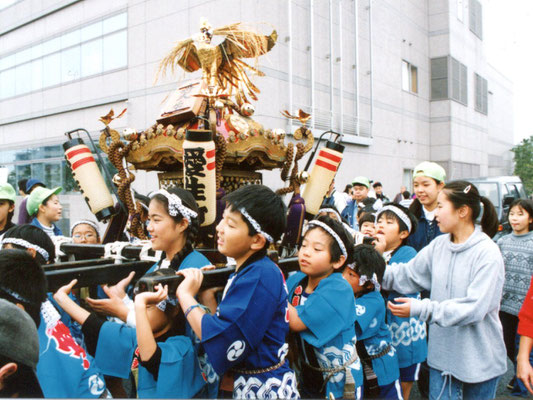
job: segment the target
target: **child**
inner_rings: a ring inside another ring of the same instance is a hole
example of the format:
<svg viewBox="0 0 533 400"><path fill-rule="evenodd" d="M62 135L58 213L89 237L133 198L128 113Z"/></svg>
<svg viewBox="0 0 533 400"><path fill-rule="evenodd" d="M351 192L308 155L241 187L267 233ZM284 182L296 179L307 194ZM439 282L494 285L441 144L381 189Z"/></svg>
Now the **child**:
<svg viewBox="0 0 533 400"><path fill-rule="evenodd" d="M151 237L152 249L162 251L163 255L160 261L153 266L147 273L153 272L162 268L170 268L175 271L187 268L200 268L210 264L206 257L194 250L193 245L200 227L201 216L196 202L191 193L181 188L172 188L167 191L163 189L152 193L149 208L149 220L148 231ZM131 282L132 274L120 284L110 287L104 286L103 290L109 298L95 299L87 298L87 302L95 311L118 318L128 323L131 327L135 327L135 315L132 302L123 289Z"/></svg>
<svg viewBox="0 0 533 400"><path fill-rule="evenodd" d="M159 285L157 292L144 292L135 296L136 328L113 322L105 322L76 304L68 295L77 281L73 280L54 294L54 298L63 309L75 320L81 324L86 340L88 352L94 356L96 364L107 375L127 379L131 370L136 380L138 398L190 398L199 395L205 384L191 340L185 336L185 322L179 308L172 305L171 301L164 301L168 297L167 287L163 288ZM166 269L155 272L146 276L174 275L174 271Z"/></svg>
<svg viewBox="0 0 533 400"><path fill-rule="evenodd" d="M524 199L517 199L510 205L508 218L513 232L499 239L497 243L502 253L505 267L505 278L499 316L502 324L507 355L516 367L516 348L519 338L517 337L518 315L528 289L529 282L533 273L533 201ZM522 395L527 395L526 388L518 381L514 381L513 394Z"/></svg>
<svg viewBox="0 0 533 400"><path fill-rule="evenodd" d="M15 208L16 194L14 188L8 183L0 184L0 238L9 229L15 225L12 221L13 216Z"/></svg>
<svg viewBox="0 0 533 400"><path fill-rule="evenodd" d="M294 372L289 367L286 358L288 347L285 338L288 331L287 291L281 271L266 255L267 247L280 237L285 229L286 209L280 197L264 185L251 185L242 187L226 196L225 200L227 205L222 218L216 229L218 250L227 257L235 258L236 272L229 279L215 315L206 314L195 299L203 278L201 271L192 268L178 271L186 278L177 289L177 297L189 323L201 342L215 371L221 376L226 374L221 385L223 390L232 390L235 398L253 397L266 398L299 398Z"/></svg>
<svg viewBox="0 0 533 400"><path fill-rule="evenodd" d="M430 397L457 398L461 392L464 398L494 398L499 377L506 371L505 348L501 325L498 314L504 279L504 265L498 246L490 239L498 230L498 219L494 207L486 197L481 196L475 186L465 180L447 183L439 194L436 215L440 230L445 234L436 238L408 263L392 264L387 267L383 281L384 289L405 293L411 293L422 290L430 290L430 298L421 300L409 298L396 298L397 304L387 303L393 315L404 317L416 317L430 325L427 362L430 368ZM481 221L481 230L475 228L475 222L481 212L481 203L484 209Z"/></svg>
<svg viewBox="0 0 533 400"><path fill-rule="evenodd" d="M376 200L368 197L370 182L366 177L360 176L353 179L351 192L352 196L352 200L348 201L347 204L342 213L343 218L347 219L350 226L357 231L359 231L359 227L357 219L357 215L359 208L371 205Z"/></svg>
<svg viewBox="0 0 533 400"><path fill-rule="evenodd" d="M96 244L100 243L100 237L98 225L94 221L82 219L73 224L71 228L71 235L73 243L82 244Z"/></svg>
<svg viewBox="0 0 533 400"><path fill-rule="evenodd" d="M33 178L26 180L24 194L21 193L21 195L25 196L21 202L19 208L18 225L22 225L31 223L32 217L29 216L27 210L27 204L28 198L32 191L39 187L46 187L40 180Z"/></svg>
<svg viewBox="0 0 533 400"><path fill-rule="evenodd" d="M319 210L315 218L326 215L335 220L342 223L344 228L350 233L352 237L356 238L359 234L347 224L345 220L341 216L337 208L333 206L328 206L323 204Z"/></svg>
<svg viewBox="0 0 533 400"><path fill-rule="evenodd" d="M40 306L38 330L40 353L39 361L37 365L37 376L41 384L45 397L72 397L97 398L107 394L104 378L100 370L96 367L93 358L86 353L79 325L71 321L70 317L61 308L57 308L51 294ZM48 264L55 256L55 248L51 239L43 230L31 225L19 225L9 230L5 235L2 241L3 248L10 248L23 249L28 253L41 265Z"/></svg>
<svg viewBox="0 0 533 400"><path fill-rule="evenodd" d="M402 399L402 393L399 381L399 371L398 360L395 348L391 345L391 335L385 320L386 309L384 301L379 291L381 282L385 268L385 261L374 249L371 245L361 244L354 247L353 262L344 270L343 275L351 286L355 301L355 310L356 314L355 329L358 338L357 349L363 362L365 378L364 395L368 398Z"/></svg>
<svg viewBox="0 0 533 400"><path fill-rule="evenodd" d="M342 277L342 272L348 262L352 262L353 241L340 223L326 216L309 222L307 230L304 235L298 255L300 271L290 277L287 283L289 291L289 318L290 330L295 333L295 337L297 356L296 363L302 396L308 398L326 398L332 394L336 398L342 398L348 373L355 383L355 396L357 400L362 397L361 388L363 382L362 369L356 349L356 338L354 326L355 318L355 309L351 288Z"/></svg>
<svg viewBox="0 0 533 400"><path fill-rule="evenodd" d="M34 323L28 314L15 305L3 299L0 299L0 398L44 398L43 393L35 374L35 370L39 355L39 346L36 328Z"/></svg>
<svg viewBox="0 0 533 400"><path fill-rule="evenodd" d="M375 223L375 216L373 213L369 212L363 212L359 218L359 220L360 232L365 236L370 237L374 237L376 232Z"/></svg>
<svg viewBox="0 0 533 400"><path fill-rule="evenodd" d="M427 358L426 325L415 317L403 318L393 315L388 309L386 320L392 335L392 343L397 352L400 371L400 378L404 400L408 400L413 383L418 380L420 365ZM386 244L384 254L385 260L391 263L406 263L416 256L416 252L412 247L405 245L409 235L416 231L417 225L416 219L405 207L390 202L377 212L377 231L376 236L381 236ZM420 293L402 294L391 290L383 296L390 302L399 297L409 297L417 299L421 298Z"/></svg>
<svg viewBox="0 0 533 400"><path fill-rule="evenodd" d="M435 218L435 211L437 207L437 196L442 189L446 178L445 170L438 164L431 162L423 162L415 167L413 178L414 192L416 197L411 204L409 209L415 216L418 220L418 227L416 232L409 237L407 244L412 247L418 252L430 243L433 239L441 234Z"/></svg>
<svg viewBox="0 0 533 400"><path fill-rule="evenodd" d="M26 206L29 216L33 218L30 224L42 229L52 238L56 236L62 236L62 232L54 223L60 220L62 215L62 207L59 201L57 194L62 191L61 187L50 189L39 187L33 189L27 201Z"/></svg>

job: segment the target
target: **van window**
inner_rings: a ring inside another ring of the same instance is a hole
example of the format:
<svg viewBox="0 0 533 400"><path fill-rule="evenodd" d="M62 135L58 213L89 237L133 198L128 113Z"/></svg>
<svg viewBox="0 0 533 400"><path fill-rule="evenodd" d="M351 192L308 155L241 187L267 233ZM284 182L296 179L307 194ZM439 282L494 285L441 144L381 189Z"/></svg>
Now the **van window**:
<svg viewBox="0 0 533 400"><path fill-rule="evenodd" d="M475 183L481 196L487 197L491 201L495 207L499 216L500 200L498 190L498 183L482 183Z"/></svg>

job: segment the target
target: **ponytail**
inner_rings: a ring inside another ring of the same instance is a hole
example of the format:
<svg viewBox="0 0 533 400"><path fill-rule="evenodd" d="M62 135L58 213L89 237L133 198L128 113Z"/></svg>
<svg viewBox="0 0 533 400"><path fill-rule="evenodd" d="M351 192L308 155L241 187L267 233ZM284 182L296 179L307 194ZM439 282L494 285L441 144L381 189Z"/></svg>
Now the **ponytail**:
<svg viewBox="0 0 533 400"><path fill-rule="evenodd" d="M481 229L491 238L495 235L498 230L499 222L495 208L489 199L480 195L476 186L467 181L458 180L447 183L443 188L446 192L448 199L453 205L456 210L464 205L470 208L472 211L471 219L474 224L481 212L481 204L483 204L483 213L481 221Z"/></svg>
<svg viewBox="0 0 533 400"><path fill-rule="evenodd" d="M488 236L492 238L498 232L499 224L497 213L493 204L487 197L481 196L481 201L483 205L483 213L481 221L481 225L482 229Z"/></svg>
<svg viewBox="0 0 533 400"><path fill-rule="evenodd" d="M422 206L419 199L417 198L415 198L409 207L409 211L415 216L417 220L421 218L423 213Z"/></svg>

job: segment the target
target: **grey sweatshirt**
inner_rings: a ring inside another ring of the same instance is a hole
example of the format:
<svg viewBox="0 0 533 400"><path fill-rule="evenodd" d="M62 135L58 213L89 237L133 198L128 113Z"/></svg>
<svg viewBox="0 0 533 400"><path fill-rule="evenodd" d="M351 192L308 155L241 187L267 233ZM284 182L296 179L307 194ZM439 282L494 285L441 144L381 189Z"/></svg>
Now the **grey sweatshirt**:
<svg viewBox="0 0 533 400"><path fill-rule="evenodd" d="M430 299L417 300L412 298L411 315L429 324L428 365L461 381L469 383L479 383L506 373L506 354L501 323L498 316L504 278L504 267L502 257L498 247L486 234L476 229L466 242L459 244L452 243L449 234L439 236L419 252L416 257L406 264L394 264L387 266L383 281L384 289L405 293L414 293L424 289L430 291Z"/></svg>

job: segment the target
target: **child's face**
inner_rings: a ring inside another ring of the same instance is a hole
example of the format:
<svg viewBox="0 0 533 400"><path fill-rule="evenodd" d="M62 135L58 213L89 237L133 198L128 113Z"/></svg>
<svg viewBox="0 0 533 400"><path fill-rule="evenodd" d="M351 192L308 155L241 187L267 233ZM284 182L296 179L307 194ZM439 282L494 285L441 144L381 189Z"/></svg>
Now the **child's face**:
<svg viewBox="0 0 533 400"><path fill-rule="evenodd" d="M244 220L241 213L237 211L232 211L228 206L224 212L221 220L216 228L217 236L217 249L225 256L234 258L239 266L247 258L254 242L254 236L250 236L248 226Z"/></svg>
<svg viewBox="0 0 533 400"><path fill-rule="evenodd" d="M86 224L78 224L74 229L72 233L73 243L80 244L78 243L87 244L98 244L98 237L95 230L90 225Z"/></svg>
<svg viewBox="0 0 533 400"><path fill-rule="evenodd" d="M154 304L148 304L146 307L146 314L152 331L155 336L160 332L164 330L171 325L171 321L166 314L162 311Z"/></svg>
<svg viewBox="0 0 533 400"><path fill-rule="evenodd" d="M60 220L62 215L62 207L60 203L57 195L53 194L48 200L45 204L41 204L39 208L39 212L46 221L52 222L56 222Z"/></svg>
<svg viewBox="0 0 533 400"><path fill-rule="evenodd" d="M298 259L301 271L310 277L315 278L328 277L334 270L334 266L331 260L330 245L332 240L331 236L320 228L313 228L306 233L298 253Z"/></svg>
<svg viewBox="0 0 533 400"><path fill-rule="evenodd" d="M366 236L374 237L375 233L375 227L374 223L370 222L371 221L367 221L363 223L360 228L361 233Z"/></svg>
<svg viewBox="0 0 533 400"><path fill-rule="evenodd" d="M0 224L7 222L8 213L14 211L15 205L13 204L8 200L3 199L1 200L0 201Z"/></svg>
<svg viewBox="0 0 533 400"><path fill-rule="evenodd" d="M368 196L369 189L365 186L361 185L356 185L351 188L352 198L358 202L365 200Z"/></svg>
<svg viewBox="0 0 533 400"><path fill-rule="evenodd" d="M429 177L423 176L416 176L413 182L414 192L417 198L422 205L428 206L434 204L437 200L438 195L440 191L444 185L443 183L438 184L435 180Z"/></svg>
<svg viewBox="0 0 533 400"><path fill-rule="evenodd" d="M529 225L533 222L533 218L521 207L517 205L510 209L509 218L509 222L515 234L523 234L529 232Z"/></svg>
<svg viewBox="0 0 533 400"><path fill-rule="evenodd" d="M444 233L452 233L454 229L458 226L460 221L459 210L455 209L452 202L450 202L445 192L446 191L441 191L438 196L437 207L435 211L435 216L438 223L439 229Z"/></svg>
<svg viewBox="0 0 533 400"><path fill-rule="evenodd" d="M355 271L348 267L346 267L342 274L345 280L349 283L355 295L361 292L365 289L364 286L359 285L360 281L360 277Z"/></svg>
<svg viewBox="0 0 533 400"><path fill-rule="evenodd" d="M398 222L395 218L382 214L379 218L376 225L376 235L383 235L386 243L385 251L393 250L400 246L403 240L408 236L408 232L404 231L400 232Z"/></svg>
<svg viewBox="0 0 533 400"><path fill-rule="evenodd" d="M149 223L147 229L151 237L152 249L164 251L166 253L176 253L176 249L184 243L184 233L183 233L188 226L188 224L185 218L178 224L168 213L165 206L161 202L156 199L152 199L149 205Z"/></svg>

